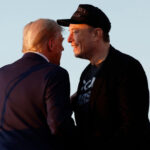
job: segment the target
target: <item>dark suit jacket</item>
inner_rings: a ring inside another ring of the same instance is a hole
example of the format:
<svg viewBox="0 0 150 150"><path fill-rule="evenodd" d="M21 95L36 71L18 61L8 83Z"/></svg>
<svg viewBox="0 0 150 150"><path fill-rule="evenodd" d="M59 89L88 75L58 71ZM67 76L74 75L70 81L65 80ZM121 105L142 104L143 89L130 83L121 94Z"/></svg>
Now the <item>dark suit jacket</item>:
<svg viewBox="0 0 150 150"><path fill-rule="evenodd" d="M5 66L0 69L0 150L50 150L63 149L63 142L59 143L63 137L71 136L74 126L73 120L71 118L72 110L71 112L70 102L69 95L70 97L70 92L69 77L67 71L60 67L56 65L47 62L45 59L38 55L33 53L26 53L22 58L12 64Z"/></svg>
<svg viewBox="0 0 150 150"><path fill-rule="evenodd" d="M86 126L82 127L79 125L81 121L80 116L77 111L76 100L77 97L74 99L72 103L74 107L75 113L76 122L81 134L83 133L86 140L85 145L88 145L87 148L92 149L97 146L100 150L104 145L104 149L108 147L113 148L124 149L133 147L133 148L142 146L142 150L146 144L149 145L150 141L150 126L148 118L149 98L149 94L147 81L145 73L141 65L138 61L131 57L116 50L111 46L108 56L105 61L104 61L100 70L98 73L91 92L90 103L89 116L89 120ZM81 87L81 82L84 77L85 76L89 66L88 66L82 73L78 89L80 89ZM78 90L76 95L80 94Z"/></svg>

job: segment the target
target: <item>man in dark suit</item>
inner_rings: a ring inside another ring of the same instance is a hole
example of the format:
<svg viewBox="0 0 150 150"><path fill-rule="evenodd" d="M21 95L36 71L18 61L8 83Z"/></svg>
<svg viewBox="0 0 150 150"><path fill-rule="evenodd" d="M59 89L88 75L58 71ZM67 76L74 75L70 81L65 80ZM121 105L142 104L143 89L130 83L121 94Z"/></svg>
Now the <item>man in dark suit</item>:
<svg viewBox="0 0 150 150"><path fill-rule="evenodd" d="M74 109L77 126L81 135L81 142L86 149L119 149L119 150L126 149L140 149L145 150L147 146L150 149L150 126L148 117L149 99L149 93L147 79L144 71L138 60L117 50L110 45L109 33L111 26L111 24L107 16L98 8L91 5L81 4L70 19L65 19L57 20L58 24L69 27L70 34L67 41L72 45L75 56L81 58L87 59L91 62L85 69L82 74L80 80L77 92L72 98L72 102Z"/></svg>
<svg viewBox="0 0 150 150"><path fill-rule="evenodd" d="M61 33L62 29L55 21L48 19L40 19L26 25L24 29L23 38L23 48L22 50L24 54L22 58L11 64L5 66L0 69L0 150L55 150L60 149L62 150L67 148L64 142L72 136L74 131L74 123L71 117L72 111L70 105L70 90L69 77L67 71L59 66L61 54L63 50L62 42L63 38Z"/></svg>

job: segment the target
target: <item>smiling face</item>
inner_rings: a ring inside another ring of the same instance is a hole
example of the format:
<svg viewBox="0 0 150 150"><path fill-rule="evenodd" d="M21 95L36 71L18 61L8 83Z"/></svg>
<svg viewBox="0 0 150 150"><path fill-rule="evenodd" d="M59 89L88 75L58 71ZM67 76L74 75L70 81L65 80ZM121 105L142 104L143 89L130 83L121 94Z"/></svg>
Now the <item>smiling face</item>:
<svg viewBox="0 0 150 150"><path fill-rule="evenodd" d="M88 59L90 59L92 56L93 42L92 29L94 29L90 26L85 24L70 24L69 29L70 33L68 38L68 42L72 44L71 45L73 48L74 53L76 57Z"/></svg>

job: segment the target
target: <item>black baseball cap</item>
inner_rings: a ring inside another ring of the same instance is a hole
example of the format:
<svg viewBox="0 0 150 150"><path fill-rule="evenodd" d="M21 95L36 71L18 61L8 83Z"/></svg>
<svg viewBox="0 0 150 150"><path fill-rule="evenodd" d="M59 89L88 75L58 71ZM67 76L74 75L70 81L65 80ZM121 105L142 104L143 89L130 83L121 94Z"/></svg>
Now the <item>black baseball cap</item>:
<svg viewBox="0 0 150 150"><path fill-rule="evenodd" d="M111 28L111 24L108 18L103 11L98 8L88 4L80 4L75 12L72 16L71 19L58 19L57 22L59 25L64 26L69 26L71 24L86 24L96 28L98 27L102 29L104 31L108 33L109 32Z"/></svg>

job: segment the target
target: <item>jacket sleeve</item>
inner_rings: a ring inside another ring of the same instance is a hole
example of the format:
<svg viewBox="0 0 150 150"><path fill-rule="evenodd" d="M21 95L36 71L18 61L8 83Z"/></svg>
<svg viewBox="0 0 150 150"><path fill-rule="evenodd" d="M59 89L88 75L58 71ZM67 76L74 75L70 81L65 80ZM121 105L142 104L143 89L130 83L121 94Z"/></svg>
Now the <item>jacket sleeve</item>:
<svg viewBox="0 0 150 150"><path fill-rule="evenodd" d="M74 122L72 118L71 119L72 112L70 104L70 86L68 72L62 69L55 73L55 77L54 78L50 78L47 84L45 95L46 102L47 116L47 122L51 132L53 135L64 136L72 136L74 131Z"/></svg>
<svg viewBox="0 0 150 150"><path fill-rule="evenodd" d="M112 139L113 143L120 142L120 144L128 141L133 143L139 141L134 139L137 138L142 138L142 136L147 129L146 129L149 122L148 119L149 98L149 93L147 79L144 71L140 63L136 61L132 63L129 64L127 68L125 68L124 72L120 77L116 93L117 97L118 104L120 117L121 123L120 121L120 126L116 132L115 131L115 135Z"/></svg>

